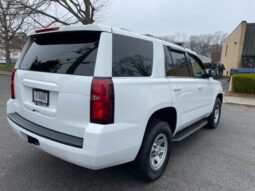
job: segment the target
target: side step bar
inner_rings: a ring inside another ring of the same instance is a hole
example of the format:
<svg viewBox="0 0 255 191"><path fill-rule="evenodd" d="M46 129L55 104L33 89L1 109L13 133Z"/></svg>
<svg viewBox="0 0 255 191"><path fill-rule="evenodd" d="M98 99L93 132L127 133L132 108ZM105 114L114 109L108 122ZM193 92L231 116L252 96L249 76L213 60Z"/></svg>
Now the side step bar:
<svg viewBox="0 0 255 191"><path fill-rule="evenodd" d="M181 141L198 130L205 126L208 122L206 119L202 119L204 120L201 120L192 125L191 126L184 129L179 132L174 136L172 141L175 142Z"/></svg>

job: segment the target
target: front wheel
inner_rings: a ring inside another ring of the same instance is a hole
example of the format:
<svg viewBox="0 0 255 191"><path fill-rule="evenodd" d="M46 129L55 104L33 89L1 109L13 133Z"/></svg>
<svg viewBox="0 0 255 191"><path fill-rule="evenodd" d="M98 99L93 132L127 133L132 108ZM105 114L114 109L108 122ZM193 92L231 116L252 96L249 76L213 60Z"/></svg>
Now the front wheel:
<svg viewBox="0 0 255 191"><path fill-rule="evenodd" d="M163 173L168 163L170 157L172 144L172 134L169 125L165 122L157 119L153 119L148 125L144 138L142 145L134 163L134 169L139 177L146 181L153 181L159 178Z"/></svg>
<svg viewBox="0 0 255 191"><path fill-rule="evenodd" d="M208 118L208 128L213 129L217 128L218 126L221 114L221 106L222 104L219 98L217 98L215 102L214 108L211 114Z"/></svg>

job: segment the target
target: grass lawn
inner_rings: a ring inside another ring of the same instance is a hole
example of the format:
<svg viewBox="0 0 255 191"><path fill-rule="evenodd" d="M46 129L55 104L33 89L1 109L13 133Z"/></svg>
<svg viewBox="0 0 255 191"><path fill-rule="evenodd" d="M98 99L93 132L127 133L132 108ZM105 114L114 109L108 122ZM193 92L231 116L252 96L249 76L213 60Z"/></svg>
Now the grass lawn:
<svg viewBox="0 0 255 191"><path fill-rule="evenodd" d="M0 64L0 71L11 72L14 67L14 65L12 65Z"/></svg>

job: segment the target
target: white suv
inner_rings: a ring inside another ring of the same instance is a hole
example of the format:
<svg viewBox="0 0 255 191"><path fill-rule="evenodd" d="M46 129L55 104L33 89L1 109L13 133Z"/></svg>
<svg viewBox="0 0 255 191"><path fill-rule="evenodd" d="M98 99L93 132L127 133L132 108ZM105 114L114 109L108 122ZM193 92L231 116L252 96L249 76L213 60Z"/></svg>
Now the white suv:
<svg viewBox="0 0 255 191"><path fill-rule="evenodd" d="M75 164L92 169L100 169L133 161L132 165L137 173L145 180L154 180L160 177L166 168L170 156L172 141L179 141L206 125L210 128L216 128L219 122L223 96L221 84L210 77L206 72L202 63L194 53L177 45L127 31L99 25L87 25L85 26L59 27L38 30L30 34L27 42L12 74L11 85L11 98L7 104L7 117L10 125L18 135L48 153Z"/></svg>

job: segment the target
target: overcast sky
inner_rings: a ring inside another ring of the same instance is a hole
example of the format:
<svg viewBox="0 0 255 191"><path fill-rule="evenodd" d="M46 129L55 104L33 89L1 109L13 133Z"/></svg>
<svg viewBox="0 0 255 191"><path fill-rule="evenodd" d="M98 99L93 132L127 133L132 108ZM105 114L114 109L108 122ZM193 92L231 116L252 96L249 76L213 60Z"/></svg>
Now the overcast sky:
<svg viewBox="0 0 255 191"><path fill-rule="evenodd" d="M188 35L210 33L221 31L228 33L232 32L237 25L243 20L255 23L255 0L112 0L112 2L109 6L107 12L105 13L106 17L101 23L121 28L125 28L139 33L148 34L148 33L161 36L174 34L178 32L185 33Z"/></svg>

